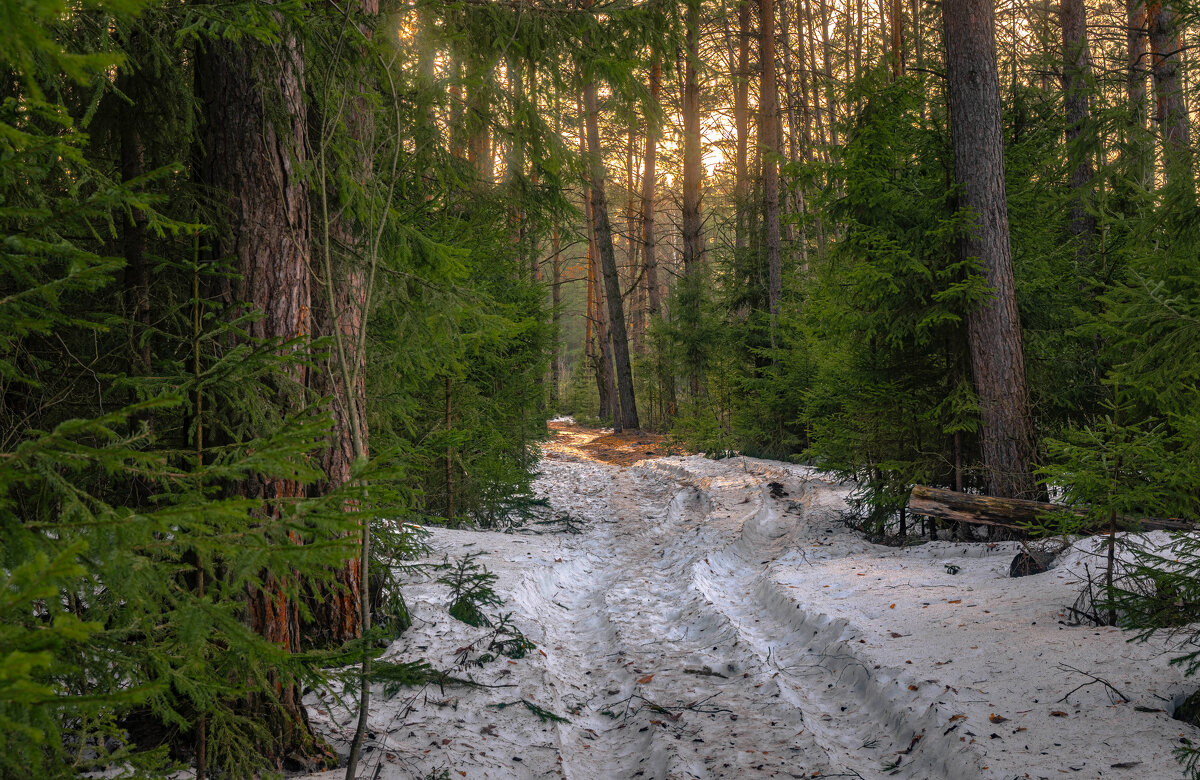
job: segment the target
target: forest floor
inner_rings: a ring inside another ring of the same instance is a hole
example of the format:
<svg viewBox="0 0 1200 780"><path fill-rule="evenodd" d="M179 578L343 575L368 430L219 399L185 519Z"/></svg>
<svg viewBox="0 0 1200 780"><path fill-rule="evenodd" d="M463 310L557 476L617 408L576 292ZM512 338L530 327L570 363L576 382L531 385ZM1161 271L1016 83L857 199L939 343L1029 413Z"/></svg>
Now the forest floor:
<svg viewBox="0 0 1200 780"><path fill-rule="evenodd" d="M1046 573L1016 579L1006 576L1018 544L934 541L903 547L873 545L841 521L847 488L806 467L748 458L665 455L666 441L642 433L620 438L559 421L534 489L580 533L503 533L431 529L429 562L474 555L493 575L504 604L488 614L511 612L511 622L538 646L523 656L462 665L486 651L492 629L471 627L447 615L449 589L433 581L444 572L413 578L404 591L415 622L385 654L398 662L421 659L493 687L404 690L389 699L375 689L362 777L572 778L578 779L811 777L900 778L1183 778L1172 752L1183 738L1200 739L1200 730L1170 719L1169 712L1195 687L1168 660L1179 652L1161 642L1137 643L1116 629L1071 624L1068 615L1095 542L1085 540L1061 555ZM314 725L340 752L346 749L355 717L328 691L307 697Z"/></svg>

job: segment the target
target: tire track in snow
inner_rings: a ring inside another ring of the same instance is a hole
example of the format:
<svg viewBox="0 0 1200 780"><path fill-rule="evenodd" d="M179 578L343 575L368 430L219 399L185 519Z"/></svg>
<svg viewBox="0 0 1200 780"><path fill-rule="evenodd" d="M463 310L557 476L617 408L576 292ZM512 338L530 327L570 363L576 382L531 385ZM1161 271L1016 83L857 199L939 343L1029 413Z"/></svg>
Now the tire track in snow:
<svg viewBox="0 0 1200 780"><path fill-rule="evenodd" d="M634 469L616 476L608 494L614 519L594 527L580 542L589 552L560 567L521 597L525 606L544 620L548 673L559 709L572 713L572 724L559 727L564 773L569 778L682 778L801 777L829 773L828 761L776 679L780 673L764 663L740 635L738 629L692 585L692 569L713 543L719 543L732 530L707 523L710 507L705 493L688 488L671 494L672 481L664 481L661 474ZM551 595L559 615L551 615L545 605Z"/></svg>
<svg viewBox="0 0 1200 780"><path fill-rule="evenodd" d="M770 575L769 563L787 551L803 545L809 510L781 513L763 477L726 468L724 473L702 480L713 509L709 522L723 522L739 530L729 543L715 550L694 567L695 585L728 619L763 662L778 670L785 698L806 715L805 722L829 756L836 772L865 778L904 777L916 779L970 777L979 773L978 762L956 750L932 748L937 739L926 738L926 727L938 727L936 718L911 717L905 707L888 697L886 682L857 657L847 641L845 621L832 619L815 607L795 602ZM773 468L765 477L787 483L806 500L818 482L797 481L787 472ZM679 477L689 473L676 467L649 466Z"/></svg>

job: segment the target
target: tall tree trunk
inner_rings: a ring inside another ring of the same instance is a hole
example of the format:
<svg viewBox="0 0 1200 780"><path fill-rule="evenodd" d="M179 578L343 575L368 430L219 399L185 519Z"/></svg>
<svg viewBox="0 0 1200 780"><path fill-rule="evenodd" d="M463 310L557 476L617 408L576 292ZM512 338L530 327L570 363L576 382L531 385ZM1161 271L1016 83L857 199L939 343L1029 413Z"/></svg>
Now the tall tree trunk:
<svg viewBox="0 0 1200 780"><path fill-rule="evenodd" d="M560 392L562 368L561 363L561 295L562 273L561 240L559 227L556 223L552 229L552 271L551 294L552 308L551 312L553 343L551 366L551 382L550 395L551 411L558 413L560 401Z"/></svg>
<svg viewBox="0 0 1200 780"><path fill-rule="evenodd" d="M585 331L585 356L590 358L595 371L599 404L599 417L604 418L613 418L616 425L621 425L615 413L616 408L611 355L604 311L601 300L601 290L598 267L599 250L594 212L594 194L590 181L585 181L583 189L586 226L588 239L587 258L587 297ZM579 129L578 144L580 159L588 160L586 140L587 126L583 99L580 95L578 102Z"/></svg>
<svg viewBox="0 0 1200 780"><path fill-rule="evenodd" d="M217 248L217 256L232 256L238 276L224 292L235 302L244 302L264 315L246 327L252 339L296 339L310 336L310 200L305 177L307 114L304 96L304 64L298 40L286 31L273 43L213 41L196 58L196 87L204 111L202 180L220 195L229 224L228 242ZM300 650L298 605L286 595L290 571L263 572L262 587L248 588L246 618L253 630L290 652ZM289 684L280 688L278 699L284 713L283 721L264 726L277 738L269 748L277 759L291 752L311 750L312 739L297 688ZM264 500L264 515L277 519L279 502L301 496L303 487L297 480L259 477L248 479L242 486L248 497ZM296 411L302 395L281 387L279 415ZM307 369L299 363L290 368L290 377L300 388L308 382ZM268 70L259 65L265 61L273 64Z"/></svg>
<svg viewBox="0 0 1200 780"><path fill-rule="evenodd" d="M364 238L348 216L346 194L332 191L334 178L327 169L326 150L320 150L318 174L325 179L327 189L322 194L323 208L317 219L324 220L321 251L327 253L325 270L315 275L312 314L314 335L340 340L339 347L319 370L312 372L311 384L321 396L331 396L333 424L328 446L321 454L321 467L327 477L320 490L334 489L350 481L353 462L369 453L366 402L366 357L358 347L365 322L369 284L361 260ZM362 628L362 563L356 555L336 574L340 589L313 593L309 600L314 635L331 644L340 644L359 635ZM374 129L370 106L360 97L350 97L341 109L349 136L357 143L357 157L352 158L358 181L364 185L371 177L372 161L369 149ZM430 40L433 20L427 16L422 18L423 52L421 66L424 133L437 132L434 105L434 59ZM378 14L378 0L360 0L357 10L366 15ZM318 123L316 144L322 142L325 134L324 122L339 122L339 116L331 116ZM324 102L332 109L332 95L324 95ZM360 30L369 38L369 29Z"/></svg>
<svg viewBox="0 0 1200 780"><path fill-rule="evenodd" d="M828 4L829 0L819 0L819 4L821 19L821 30L823 57L823 71L826 89L826 108L828 119L828 129L830 142L835 148L838 144L837 117L836 103L834 95L834 79L831 59L830 32L831 13Z"/></svg>
<svg viewBox="0 0 1200 780"><path fill-rule="evenodd" d="M862 58L864 51L864 30L865 26L864 15L864 0L856 0L856 10L854 27L855 31L854 38L855 45L854 58L854 77L859 76L862 72ZM856 112L861 112L861 98L857 98L855 108ZM849 0L847 0L847 15L849 12ZM849 58L847 58L847 68L849 68ZM850 35L847 33L848 41Z"/></svg>
<svg viewBox="0 0 1200 780"><path fill-rule="evenodd" d="M702 170L700 124L700 95L698 75L699 57L699 0L687 0L685 20L686 34L686 58L682 104L684 139L681 231L684 275L692 280L700 271L703 255L703 229L701 209L702 197ZM689 367L692 395L699 394L699 366L694 364ZM694 311L688 313L698 321L700 312ZM698 301L693 297L692 306L698 305Z"/></svg>
<svg viewBox="0 0 1200 780"><path fill-rule="evenodd" d="M641 350L644 313L643 297L638 262L638 249L642 243L640 233L640 223L637 213L637 202L640 198L637 186L635 166L637 122L631 119L627 134L625 181L625 192L626 200L625 223L626 273L629 291L627 297L629 301L627 321L629 328L629 339L636 350Z"/></svg>
<svg viewBox="0 0 1200 780"><path fill-rule="evenodd" d="M1163 140L1163 167L1168 184L1180 184L1192 190L1192 172L1189 125L1180 70L1182 54L1176 13L1170 3L1154 0L1146 3L1149 26L1149 39L1151 51L1151 72L1155 93L1155 120Z"/></svg>
<svg viewBox="0 0 1200 780"><path fill-rule="evenodd" d="M585 185L584 193L586 201L585 212L588 236L587 273L587 305L586 344L589 349L595 372L599 402L599 417L604 418L615 418L615 395L612 374L612 365L605 314L602 304L598 265L598 244L596 236L594 214L594 199L590 185Z"/></svg>
<svg viewBox="0 0 1200 780"><path fill-rule="evenodd" d="M1083 0L1061 0L1061 17L1064 59L1063 84L1067 125L1066 136L1073 200L1070 212L1070 231L1077 241L1077 257L1082 267L1086 267L1090 260L1096 226L1096 219L1090 212L1094 194L1092 156L1096 144L1095 131L1090 114L1090 102L1092 74L1086 22L1086 8Z"/></svg>
<svg viewBox="0 0 1200 780"><path fill-rule="evenodd" d="M962 205L971 210L977 221L963 242L964 256L976 258L994 297L969 314L968 333L975 386L980 399L982 452L990 494L1008 497L1034 498L1034 440L1025 377L1022 337L1016 301L1008 223L1001 124L1001 107L995 49L994 8L992 0L957 0L943 5L948 92L955 160L955 178L962 188Z"/></svg>
<svg viewBox="0 0 1200 780"><path fill-rule="evenodd" d="M760 0L760 116L759 139L762 150L764 215L768 266L768 307L771 318L772 340L782 292L781 250L778 159L780 152L778 144L779 132L778 92L776 83L775 50L775 24L774 0Z"/></svg>
<svg viewBox="0 0 1200 780"><path fill-rule="evenodd" d="M819 71L816 57L817 43L815 32L816 26L812 13L811 0L803 0L803 15L801 19L801 36L807 41L808 59L808 67L806 72L811 75L811 97L813 108L813 116L816 126L816 138L821 149L821 153L825 155L827 138L824 128L824 112L822 104L817 75Z"/></svg>
<svg viewBox="0 0 1200 780"><path fill-rule="evenodd" d="M749 133L749 101L750 59L751 15L750 0L738 0L738 30L736 71L733 75L735 132L735 206L736 212L735 247L740 251L747 246L747 235L750 228L749 201L748 143Z"/></svg>
<svg viewBox="0 0 1200 780"><path fill-rule="evenodd" d="M643 260L648 303L648 316L651 320L659 315L660 297L656 250L655 221L655 197L657 149L661 133L661 60L657 55L651 67L650 80L650 90L652 109L647 115L647 127L641 195Z"/></svg>
<svg viewBox="0 0 1200 780"><path fill-rule="evenodd" d="M494 180L494 154L490 124L491 99L493 74L490 70L480 75L478 85L470 92L467 106L468 160L475 168L482 183L491 184Z"/></svg>
<svg viewBox="0 0 1200 780"><path fill-rule="evenodd" d="M590 179L592 193L593 219L607 306L609 328L619 410L619 414L614 416L614 428L637 430L640 426L635 402L627 333L607 203L604 165L599 133L599 106L594 82L588 81L584 87Z"/></svg>
<svg viewBox="0 0 1200 780"><path fill-rule="evenodd" d="M147 219L144 210L131 208L130 218L122 223L122 249L125 261L125 289L130 320L138 325L134 337L142 342L136 349L137 373L145 375L150 373L152 355L149 337L150 315L150 270L145 257ZM119 80L119 87L129 102L122 101L118 109L121 177L126 183L144 174L144 154L139 131L141 103L139 97L142 76L137 72L123 74Z"/></svg>
<svg viewBox="0 0 1200 780"><path fill-rule="evenodd" d="M891 0L891 59L893 79L898 79L904 74L903 23L903 5L902 0Z"/></svg>
<svg viewBox="0 0 1200 780"><path fill-rule="evenodd" d="M799 60L801 64L800 95L795 92L794 64L790 18L788 11L788 0L781 0L780 13L781 38L783 46L785 80L784 85L788 131L787 135L789 158L794 161L801 160L802 151L806 155L808 150L807 113L806 96L803 83L803 47L799 51ZM799 247L801 254L801 271L808 272L808 245L807 228L804 216L806 210L804 194L796 181L790 179L786 188L790 198L790 210L799 217ZM795 227L789 223L786 237L789 242L796 241ZM801 110L805 116L804 123L799 120ZM802 131L805 145L801 147Z"/></svg>
<svg viewBox="0 0 1200 780"><path fill-rule="evenodd" d="M1127 141L1132 158L1131 173L1140 186L1146 189L1151 188L1153 177L1153 151L1142 137L1147 123L1147 96L1146 81L1148 72L1147 53L1149 24L1145 0L1126 0L1127 18L1127 41L1128 67L1126 89L1130 115L1130 136Z"/></svg>

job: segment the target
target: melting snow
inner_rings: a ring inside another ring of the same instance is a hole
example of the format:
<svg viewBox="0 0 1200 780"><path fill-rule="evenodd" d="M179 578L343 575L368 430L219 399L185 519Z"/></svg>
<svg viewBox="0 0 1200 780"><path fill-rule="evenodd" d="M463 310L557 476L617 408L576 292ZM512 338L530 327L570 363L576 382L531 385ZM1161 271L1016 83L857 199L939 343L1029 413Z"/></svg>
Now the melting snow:
<svg viewBox="0 0 1200 780"><path fill-rule="evenodd" d="M873 546L839 522L847 489L804 467L746 458L668 457L623 468L561 455L545 459L535 488L554 508L581 522L585 533L533 535L432 529L430 560L475 554L492 573L514 624L539 646L520 660L504 658L456 673L493 687L409 690L387 700L379 687L373 693L371 741L359 776L376 777L581 778L901 777L905 778L1184 777L1171 751L1199 731L1168 718L1174 702L1191 689L1162 644L1131 643L1116 629L1069 625L1063 606L1073 603L1088 550L1069 550L1048 573L1013 580L1006 575L1017 545L938 542L903 548ZM458 651L487 633L448 616L448 589L428 578L405 587L415 625L389 648L386 657L453 669ZM316 728L344 752L355 716L327 692L306 698ZM1132 700L1116 704L1106 688L1081 674L1102 678ZM566 722L540 719L534 707L561 716ZM786 495L772 497L769 482L780 482Z"/></svg>

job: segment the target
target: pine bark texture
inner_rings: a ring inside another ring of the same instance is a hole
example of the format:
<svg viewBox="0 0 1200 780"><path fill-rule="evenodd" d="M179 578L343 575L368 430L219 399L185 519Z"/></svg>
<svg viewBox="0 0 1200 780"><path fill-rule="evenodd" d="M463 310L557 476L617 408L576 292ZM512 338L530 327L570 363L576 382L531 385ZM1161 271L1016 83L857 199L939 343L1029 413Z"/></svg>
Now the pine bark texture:
<svg viewBox="0 0 1200 780"><path fill-rule="evenodd" d="M232 302L246 303L264 315L247 327L253 339L304 339L311 334L310 244L310 200L304 176L307 118L304 96L304 66L298 41L286 30L275 43L212 41L196 61L197 90L204 108L202 180L217 193L230 227L216 254L232 257L238 277L225 292ZM300 650L298 605L285 594L291 572L263 572L263 587L248 590L246 620L262 636L290 651ZM278 693L289 720L275 728L281 750L289 752L310 739L298 689L290 685ZM252 477L242 487L249 497L275 502L301 496L303 486L296 480ZM281 412L296 410L300 395L280 389ZM307 384L307 368L295 364L290 374L299 386Z"/></svg>
<svg viewBox="0 0 1200 780"><path fill-rule="evenodd" d="M313 328L316 336L331 337L339 332L353 387L347 389L336 348L320 370L313 372L312 384L318 395L332 397L331 412L333 423L327 447L321 454L321 467L327 477L320 490L336 489L350 481L352 466L357 458L355 441L361 441L365 449L369 440L366 404L366 357L358 348L368 301L368 281L361 265L362 227L356 227L345 209L345 198L335 193L331 198L328 232L333 280L314 279ZM335 574L339 588L317 591L309 601L313 630L322 642L338 645L361 634L361 564L356 554ZM365 185L371 174L372 162L369 146L374 132L372 109L363 99L350 99L344 113L348 134L355 145L355 157L350 158L357 168L358 179ZM433 84L432 57L423 55L420 69L428 90ZM368 17L379 13L378 0L359 0L358 10ZM422 36L427 36L431 20L422 18ZM428 124L434 121L429 107L422 115ZM371 32L365 28L360 32L369 37Z"/></svg>
<svg viewBox="0 0 1200 780"><path fill-rule="evenodd" d="M1027 394L1021 330L1016 301L1008 223L1001 124L1001 109L994 34L994 7L991 0L959 0L943 5L947 66L947 81L955 164L955 177L962 189L962 205L974 214L975 223L962 243L965 256L975 258L994 296L972 311L967 321L974 380L981 406L981 448L989 493L1003 497L1034 498L1034 439Z"/></svg>
<svg viewBox="0 0 1200 780"><path fill-rule="evenodd" d="M321 467L325 474L324 490L334 489L350 481L352 466L356 459L353 426L357 423L363 442L367 441L365 363L365 354L358 354L357 343L362 328L366 294L366 281L362 270L344 261L336 266L332 307L325 289L318 289L314 297L313 325L316 335L332 336L335 328L332 312L336 311L336 326L341 332L347 360L357 366L357 379L349 394L335 363L339 358L334 353L320 371L313 371L312 384L318 394L333 398L330 410L333 422L327 446L321 453ZM358 557L351 557L336 575L340 588L321 591L310 601L313 631L322 642L336 645L359 635L361 626L361 574ZM335 243L354 246L355 238L349 225L339 218L330 225L330 234ZM357 416L350 413L349 404L357 404Z"/></svg>
<svg viewBox="0 0 1200 780"><path fill-rule="evenodd" d="M607 202L604 166L599 134L599 106L594 82L589 81L584 88L593 222L607 306L613 365L619 409L615 410L614 419L619 415L621 428L635 430L640 427L634 394L627 333Z"/></svg>

